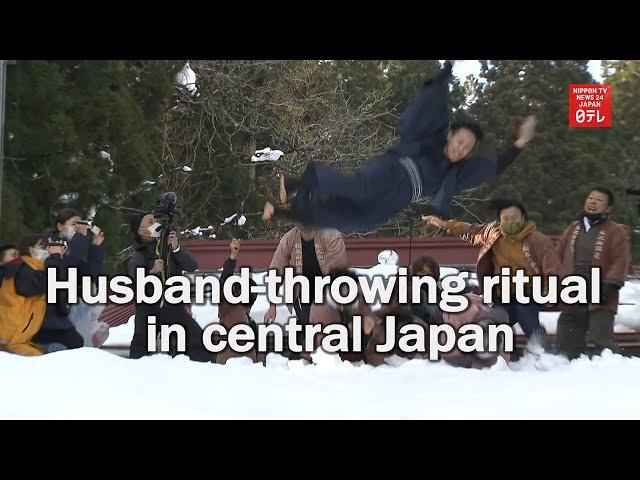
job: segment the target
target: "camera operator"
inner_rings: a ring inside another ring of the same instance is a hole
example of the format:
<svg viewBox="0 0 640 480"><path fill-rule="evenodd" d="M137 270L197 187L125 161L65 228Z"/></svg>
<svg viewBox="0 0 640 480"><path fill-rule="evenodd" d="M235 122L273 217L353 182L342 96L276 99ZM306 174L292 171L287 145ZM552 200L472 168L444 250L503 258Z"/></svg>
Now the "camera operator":
<svg viewBox="0 0 640 480"><path fill-rule="evenodd" d="M63 208L55 217L53 230L44 231L43 235L48 239L54 242L67 243L64 265L57 267L57 280L68 280L68 267L77 267L79 278L87 275L95 278L101 274L105 259L104 234L97 227L90 231L88 223L83 221L79 212L70 208ZM35 343L45 346L46 351L80 348L84 346L84 339L76 329L69 316L71 307L67 302L66 295L58 295L58 302L54 304L48 304L44 321L42 327L34 338Z"/></svg>
<svg viewBox="0 0 640 480"><path fill-rule="evenodd" d="M163 227L157 220L152 213L143 213L133 218L131 222L131 231L135 236L135 252L128 264L128 273L131 278L135 278L137 268L144 267L146 275L158 275L164 281L172 276L180 275L184 271L191 272L197 270L197 262L189 252L180 245L176 232L171 229L170 222ZM136 304L134 335L130 347L130 358L140 358L149 354L147 347L147 316L156 315L156 325L180 324L185 328L187 339L187 354L192 360L206 362L214 361L215 356L204 348L202 341L203 330L198 324L187 312L184 304L174 305L161 301L154 305ZM162 247L162 237L167 233L167 252L165 257ZM174 356L178 353L172 348L170 355ZM168 227L170 231L165 232Z"/></svg>

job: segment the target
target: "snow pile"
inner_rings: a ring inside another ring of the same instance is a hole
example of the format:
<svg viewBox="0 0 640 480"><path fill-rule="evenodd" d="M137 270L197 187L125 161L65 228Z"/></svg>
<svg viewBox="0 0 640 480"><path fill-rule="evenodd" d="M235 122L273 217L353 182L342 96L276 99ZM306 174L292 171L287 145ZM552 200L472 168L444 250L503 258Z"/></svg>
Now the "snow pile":
<svg viewBox="0 0 640 480"><path fill-rule="evenodd" d="M108 162L109 166L109 172L112 173L114 168L114 163L109 152L102 150L104 151L100 151L99 156L100 154L100 159L105 162Z"/></svg>
<svg viewBox="0 0 640 480"><path fill-rule="evenodd" d="M269 147L260 150L256 150L251 158L251 162L257 163L264 162L275 162L279 160L284 154L281 150L273 150Z"/></svg>
<svg viewBox="0 0 640 480"><path fill-rule="evenodd" d="M182 231L180 235L187 235L196 237L200 237L209 233L208 238L216 238L216 235L213 233L214 227L210 225L208 227L204 227L198 226L192 229L187 229Z"/></svg>
<svg viewBox="0 0 640 480"><path fill-rule="evenodd" d="M225 218L223 222L219 225L222 227L233 226L238 225L236 226L241 226L245 225L247 219L244 215L236 213L235 213L230 216Z"/></svg>
<svg viewBox="0 0 640 480"><path fill-rule="evenodd" d="M61 204L67 204L75 201L79 198L79 194L76 192L71 192L62 195L58 197L57 202Z"/></svg>
<svg viewBox="0 0 640 480"><path fill-rule="evenodd" d="M192 362L184 355L173 358L160 354L136 360L125 359L98 349L86 348L53 353L42 357L24 357L0 352L0 419L437 419L640 419L640 358L627 358L607 351L590 359L585 356L570 362L565 358L545 353L536 359L528 356L508 365L501 358L491 369L479 370L456 368L443 363L391 356L382 367L342 362L339 356L319 351L312 355L315 366L303 360L291 361L273 352L266 357L266 368L245 358L235 358L222 365ZM639 328L638 305L621 305L615 328ZM133 322L132 318L126 325L111 329L107 345L129 345L133 332ZM216 305L193 306L194 315L201 326L218 321ZM621 295L621 303L640 303L640 281L626 283ZM355 269L359 274L388 276L397 272L397 265L378 265L369 269ZM252 317L260 323L268 307L266 296L260 294L252 310ZM558 313L542 313L542 321L550 332L554 331ZM285 306L277 306L276 322L285 323L290 314ZM252 274L258 284L264 283L265 272ZM442 276L455 273L455 269L443 267Z"/></svg>
<svg viewBox="0 0 640 480"><path fill-rule="evenodd" d="M94 348L53 353L42 357L23 357L0 352L0 419L338 419L640 419L640 358L626 358L606 352L590 360L585 357L566 363L558 362L545 371L539 371L523 360L508 366L502 362L488 370L467 370L425 360L398 361L395 367L356 366L346 363L322 362L321 366L308 365L303 361L289 361L276 354L269 354L266 367L235 358L226 365L204 364L189 361L184 355L174 358L158 355L137 360L125 359Z"/></svg>
<svg viewBox="0 0 640 480"><path fill-rule="evenodd" d="M397 265L399 260L399 256L397 252L393 250L384 250L379 253L377 258L379 264L384 265Z"/></svg>
<svg viewBox="0 0 640 480"><path fill-rule="evenodd" d="M624 286L620 291L618 313L616 317L616 331L640 331L640 280L626 281Z"/></svg>
<svg viewBox="0 0 640 480"><path fill-rule="evenodd" d="M176 75L176 82L187 89L191 96L198 96L197 92L196 81L196 75L188 61L185 65Z"/></svg>

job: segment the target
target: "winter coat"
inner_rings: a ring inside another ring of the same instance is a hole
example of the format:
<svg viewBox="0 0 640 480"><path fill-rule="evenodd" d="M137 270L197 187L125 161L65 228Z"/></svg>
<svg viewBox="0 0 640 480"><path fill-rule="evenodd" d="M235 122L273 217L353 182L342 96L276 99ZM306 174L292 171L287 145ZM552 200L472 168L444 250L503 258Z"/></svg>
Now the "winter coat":
<svg viewBox="0 0 640 480"><path fill-rule="evenodd" d="M610 219L606 219L600 224L593 252L592 266L601 268L601 279L604 284L611 284L621 288L624 284L630 264L630 234L629 227L614 222ZM574 270L574 247L576 239L581 231L581 225L579 221L574 221L564 231L558 244L558 252L565 274L571 275ZM604 309L617 312L620 291L613 288L604 305L589 305L590 310Z"/></svg>
<svg viewBox="0 0 640 480"><path fill-rule="evenodd" d="M340 305L334 302L327 293L327 298L323 304L312 304L309 319L310 324L320 324L324 330L327 325L340 324L350 327L350 339L352 335L353 316L360 315L363 327L365 317L369 316L373 316L371 307L365 302L361 292L352 305ZM340 355L343 360L348 361L358 361L364 359L364 352L341 352ZM325 335L321 333L316 335L314 345L316 349L320 347L322 340ZM365 335L363 331L361 336L363 351L368 342L370 335Z"/></svg>
<svg viewBox="0 0 640 480"><path fill-rule="evenodd" d="M147 276L150 272L158 256L156 253L157 240L152 241L145 241L136 244L134 253L128 263L128 275L135 280L136 273L136 269L142 267ZM175 253L171 253L169 264L165 266L165 279L173 276L177 276L181 275L183 271L192 272L196 270L198 266L196 259L183 247L180 247L179 251ZM161 302L157 302L159 303L154 305L142 304L136 304L136 316L141 315L145 316L152 315L158 315ZM147 285L147 294L150 295L152 289L151 285Z"/></svg>
<svg viewBox="0 0 640 480"><path fill-rule="evenodd" d="M94 279L101 274L105 258L105 248L104 243L100 245L92 245L87 236L77 233L68 243L68 247L64 259L64 266L60 266L57 270L57 280L64 281L68 279L68 268L73 267L78 268L78 294L80 295L81 276L90 276ZM54 304L47 304L45 317L42 329L65 330L75 328L69 318L69 306L66 293L58 296L58 302ZM56 231L51 230L43 233L53 240L62 240ZM87 260L84 259L87 251Z"/></svg>
<svg viewBox="0 0 640 480"><path fill-rule="evenodd" d="M314 239L314 243L317 260L323 275L327 275L333 270L339 268L346 268L347 264L347 257L345 245L340 232L334 229L324 229L322 230L317 230ZM283 274L284 267L294 267L296 275L302 274L302 238L298 228L294 227L282 237L274 254L269 268L276 268L279 274Z"/></svg>
<svg viewBox="0 0 640 480"><path fill-rule="evenodd" d="M494 270L492 249L495 244L503 235L498 222L496 221L483 225L462 223L451 219L446 225L447 233L451 235L456 235L475 246L481 246L476 265L476 272L481 292L484 277L494 275ZM560 275L563 271L552 241L545 235L535 230L522 240L522 252L531 271L540 276Z"/></svg>
<svg viewBox="0 0 640 480"><path fill-rule="evenodd" d="M443 323L451 326L457 331L464 325L481 322L491 324L500 324L508 322L508 315L501 316L498 310L493 309L482 302L482 297L469 293L465 295L469 301L469 306L464 312L454 313L442 312ZM478 368L482 368L489 367L496 363L498 356L502 356L506 362L510 362L510 353L504 352L493 354L487 353L483 355L479 356L473 353L463 353L456 347L450 352L441 354L441 358L449 363L459 366Z"/></svg>
<svg viewBox="0 0 640 480"><path fill-rule="evenodd" d="M328 275L332 270L347 268L347 256L345 244L340 232L334 229L318 229L314 236L314 244L317 260L323 275ZM299 229L294 227L282 237L273 255L269 269L276 269L279 275L284 275L284 267L293 267L296 275L301 275L303 266L302 239ZM294 286L294 299L299 296L299 285Z"/></svg>
<svg viewBox="0 0 640 480"><path fill-rule="evenodd" d="M373 330L365 351L365 359L366 363L376 366L385 364L385 359L394 355L406 358L428 358L428 351L419 353L404 353L397 345L391 352L382 353L376 351L376 346L386 344L386 320L385 309L375 312L377 319L376 325ZM413 315L412 324L418 325L423 328L425 333L428 332L428 326L424 321ZM396 342L400 337L399 332L401 325L396 322Z"/></svg>
<svg viewBox="0 0 640 480"><path fill-rule="evenodd" d="M63 261L60 255L52 255L45 261L39 260L30 256L22 256L0 267L1 282L0 287L0 348L15 353L28 356L37 356L43 353L41 349L32 343L32 339L42 326L44 319L46 307L47 279L46 267L59 267Z"/></svg>

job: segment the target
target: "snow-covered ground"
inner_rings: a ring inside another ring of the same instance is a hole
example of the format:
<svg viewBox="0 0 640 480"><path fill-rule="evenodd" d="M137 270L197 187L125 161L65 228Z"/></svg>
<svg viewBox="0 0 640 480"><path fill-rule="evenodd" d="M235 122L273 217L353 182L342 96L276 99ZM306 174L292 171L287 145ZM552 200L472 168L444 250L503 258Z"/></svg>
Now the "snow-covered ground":
<svg viewBox="0 0 640 480"><path fill-rule="evenodd" d="M507 366L502 360L489 370L467 370L425 360L405 360L394 356L391 366L374 367L341 362L337 357L321 353L314 357L315 366L270 353L266 368L243 359L232 359L226 365L204 364L189 361L186 356L157 355L137 360L126 359L98 349L87 348L50 354L42 357L24 357L0 352L0 419L134 419L138 418L181 419L219 418L246 419L262 418L331 419L640 419L640 358L626 358L608 351L591 359L585 357L569 362L561 357L545 354L536 367L528 356ZM638 305L623 305L616 321L616 331L640 327ZM134 323L130 321L123 326L111 329L109 345L129 344ZM218 319L215 306L193 307L197 319L202 326ZM640 301L640 283L631 282L623 289L622 304ZM265 298L259 297L251 313L260 322L267 307ZM396 270L392 265L380 265L364 272L388 274ZM550 331L554 331L556 314L545 313L542 320ZM287 320L288 309L279 306L277 322Z"/></svg>
<svg viewBox="0 0 640 480"><path fill-rule="evenodd" d="M540 372L524 360L508 366L502 363L488 370L468 370L422 360L407 361L396 367L353 366L347 363L312 366L271 354L266 367L246 363L245 359L231 360L227 365L199 364L181 356L174 359L161 355L135 360L125 359L97 349L56 352L42 357L24 357L0 352L0 418L5 419L269 419L634 419L640 419L640 358L626 358L606 352L600 357L578 359L568 364L553 357L548 358L549 370Z"/></svg>

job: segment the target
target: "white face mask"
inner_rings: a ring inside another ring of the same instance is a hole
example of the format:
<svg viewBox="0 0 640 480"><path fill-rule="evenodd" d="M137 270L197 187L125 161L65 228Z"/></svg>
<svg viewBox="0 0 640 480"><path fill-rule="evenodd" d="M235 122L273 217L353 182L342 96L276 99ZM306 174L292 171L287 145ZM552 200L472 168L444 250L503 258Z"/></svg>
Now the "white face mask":
<svg viewBox="0 0 640 480"><path fill-rule="evenodd" d="M76 232L74 226L67 226L62 233L62 235L65 239L70 240L73 238Z"/></svg>
<svg viewBox="0 0 640 480"><path fill-rule="evenodd" d="M41 249L33 249L32 253L32 257L42 261L45 261L50 255L48 251L49 250Z"/></svg>
<svg viewBox="0 0 640 480"><path fill-rule="evenodd" d="M161 224L157 222L155 222L150 226L148 227L149 235L154 238L159 238L161 234L160 231Z"/></svg>

